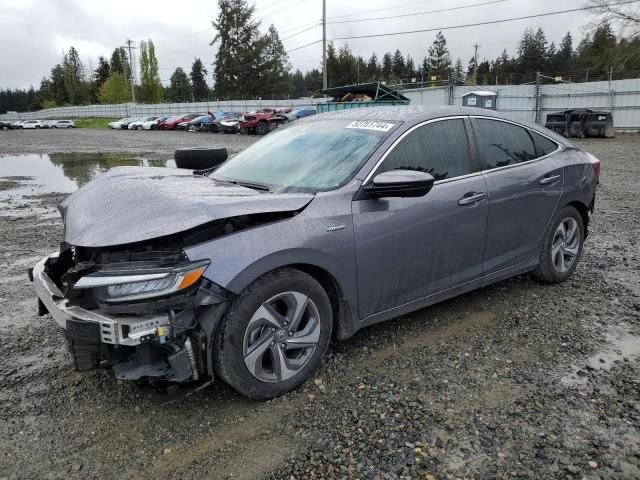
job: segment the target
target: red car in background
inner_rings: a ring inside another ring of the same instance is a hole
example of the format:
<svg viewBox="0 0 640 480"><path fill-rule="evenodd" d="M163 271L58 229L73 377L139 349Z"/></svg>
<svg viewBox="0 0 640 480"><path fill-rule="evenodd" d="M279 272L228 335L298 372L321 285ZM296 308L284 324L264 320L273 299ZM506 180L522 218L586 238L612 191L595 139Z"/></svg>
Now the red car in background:
<svg viewBox="0 0 640 480"><path fill-rule="evenodd" d="M263 111L252 112L243 116L245 118L240 122L239 127L241 133L247 133L260 135L264 135L274 128L284 123L288 123L288 118L283 114L279 112L263 110Z"/></svg>
<svg viewBox="0 0 640 480"><path fill-rule="evenodd" d="M174 117L164 122L161 128L167 130L175 130L178 124L192 120L197 117L203 115L198 113L192 113L190 114Z"/></svg>

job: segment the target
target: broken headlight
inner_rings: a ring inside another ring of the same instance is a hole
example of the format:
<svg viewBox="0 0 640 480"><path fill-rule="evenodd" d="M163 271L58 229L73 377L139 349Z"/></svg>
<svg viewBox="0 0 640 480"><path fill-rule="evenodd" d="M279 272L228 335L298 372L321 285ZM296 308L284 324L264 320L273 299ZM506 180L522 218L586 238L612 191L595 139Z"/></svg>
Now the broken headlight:
<svg viewBox="0 0 640 480"><path fill-rule="evenodd" d="M200 261L169 268L150 268L129 270L125 269L111 269L98 271L80 278L74 285L73 289L95 289L98 296L109 302L116 302L136 300L159 296L163 296L184 290L195 284L201 277L208 265L209 261Z"/></svg>

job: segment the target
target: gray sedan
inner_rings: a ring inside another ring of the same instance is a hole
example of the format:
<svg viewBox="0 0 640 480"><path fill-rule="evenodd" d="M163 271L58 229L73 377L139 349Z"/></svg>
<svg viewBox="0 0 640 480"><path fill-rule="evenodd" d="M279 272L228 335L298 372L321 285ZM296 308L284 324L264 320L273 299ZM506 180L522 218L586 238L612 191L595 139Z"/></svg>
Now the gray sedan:
<svg viewBox="0 0 640 480"><path fill-rule="evenodd" d="M578 265L594 203L601 162L563 138L535 124L508 119L493 112L478 109L401 107L350 110L312 116L275 131L211 171L132 167L116 167L71 195L60 206L65 226L61 249L40 261L30 272L40 301L40 313L49 313L64 328L76 369L112 367L118 379L151 381L155 386L183 382L185 392L204 387L218 377L249 397L265 399L280 395L300 385L318 368L332 338L346 339L360 329L527 271L543 282L556 283L568 279Z"/></svg>

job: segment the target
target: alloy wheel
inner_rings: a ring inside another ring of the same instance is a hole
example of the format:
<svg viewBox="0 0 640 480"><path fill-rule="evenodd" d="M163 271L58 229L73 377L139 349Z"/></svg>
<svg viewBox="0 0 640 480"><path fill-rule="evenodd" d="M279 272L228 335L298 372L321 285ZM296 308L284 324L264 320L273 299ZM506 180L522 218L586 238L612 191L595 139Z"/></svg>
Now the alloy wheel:
<svg viewBox="0 0 640 480"><path fill-rule="evenodd" d="M299 292L288 291L274 296L262 304L252 316L245 330L243 342L243 356L246 367L253 376L261 381L271 383L285 381L296 375L311 359L320 339L321 327L318 310L311 298Z"/></svg>
<svg viewBox="0 0 640 480"><path fill-rule="evenodd" d="M551 258L555 269L560 273L564 273L572 267L577 257L580 246L580 235L578 223L574 218L568 217L560 222L555 232L551 246Z"/></svg>

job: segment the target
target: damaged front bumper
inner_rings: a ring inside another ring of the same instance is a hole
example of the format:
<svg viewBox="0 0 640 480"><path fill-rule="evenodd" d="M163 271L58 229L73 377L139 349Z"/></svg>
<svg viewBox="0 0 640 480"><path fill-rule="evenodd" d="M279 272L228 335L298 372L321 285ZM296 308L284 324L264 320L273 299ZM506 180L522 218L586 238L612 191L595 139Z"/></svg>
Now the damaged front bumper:
<svg viewBox="0 0 640 480"><path fill-rule="evenodd" d="M99 308L84 308L69 298L49 275L49 262L57 262L60 254L56 252L40 260L28 273L38 297L40 315L50 313L58 325L65 329L67 346L72 355L76 369L84 371L102 367L112 367L116 378L124 380L143 380L164 381L177 383L188 382L193 386L201 388L213 380L213 371L210 352L214 328L226 306L225 293L208 281L203 281L196 291L183 298L184 305L176 305L163 299L147 301L147 304L158 306L157 310L138 309L132 313L104 311Z"/></svg>
<svg viewBox="0 0 640 480"><path fill-rule="evenodd" d="M45 271L46 262L52 258L57 258L58 253L54 253L38 262L33 268L32 273L34 287L39 300L47 311L51 314L57 324L66 330L68 320L72 320L94 324L99 327L100 342L107 344L129 346L136 346L155 337L158 330L169 325L168 313L157 315L128 315L111 316L95 310L88 310L77 306L69 305L67 300L59 289Z"/></svg>

